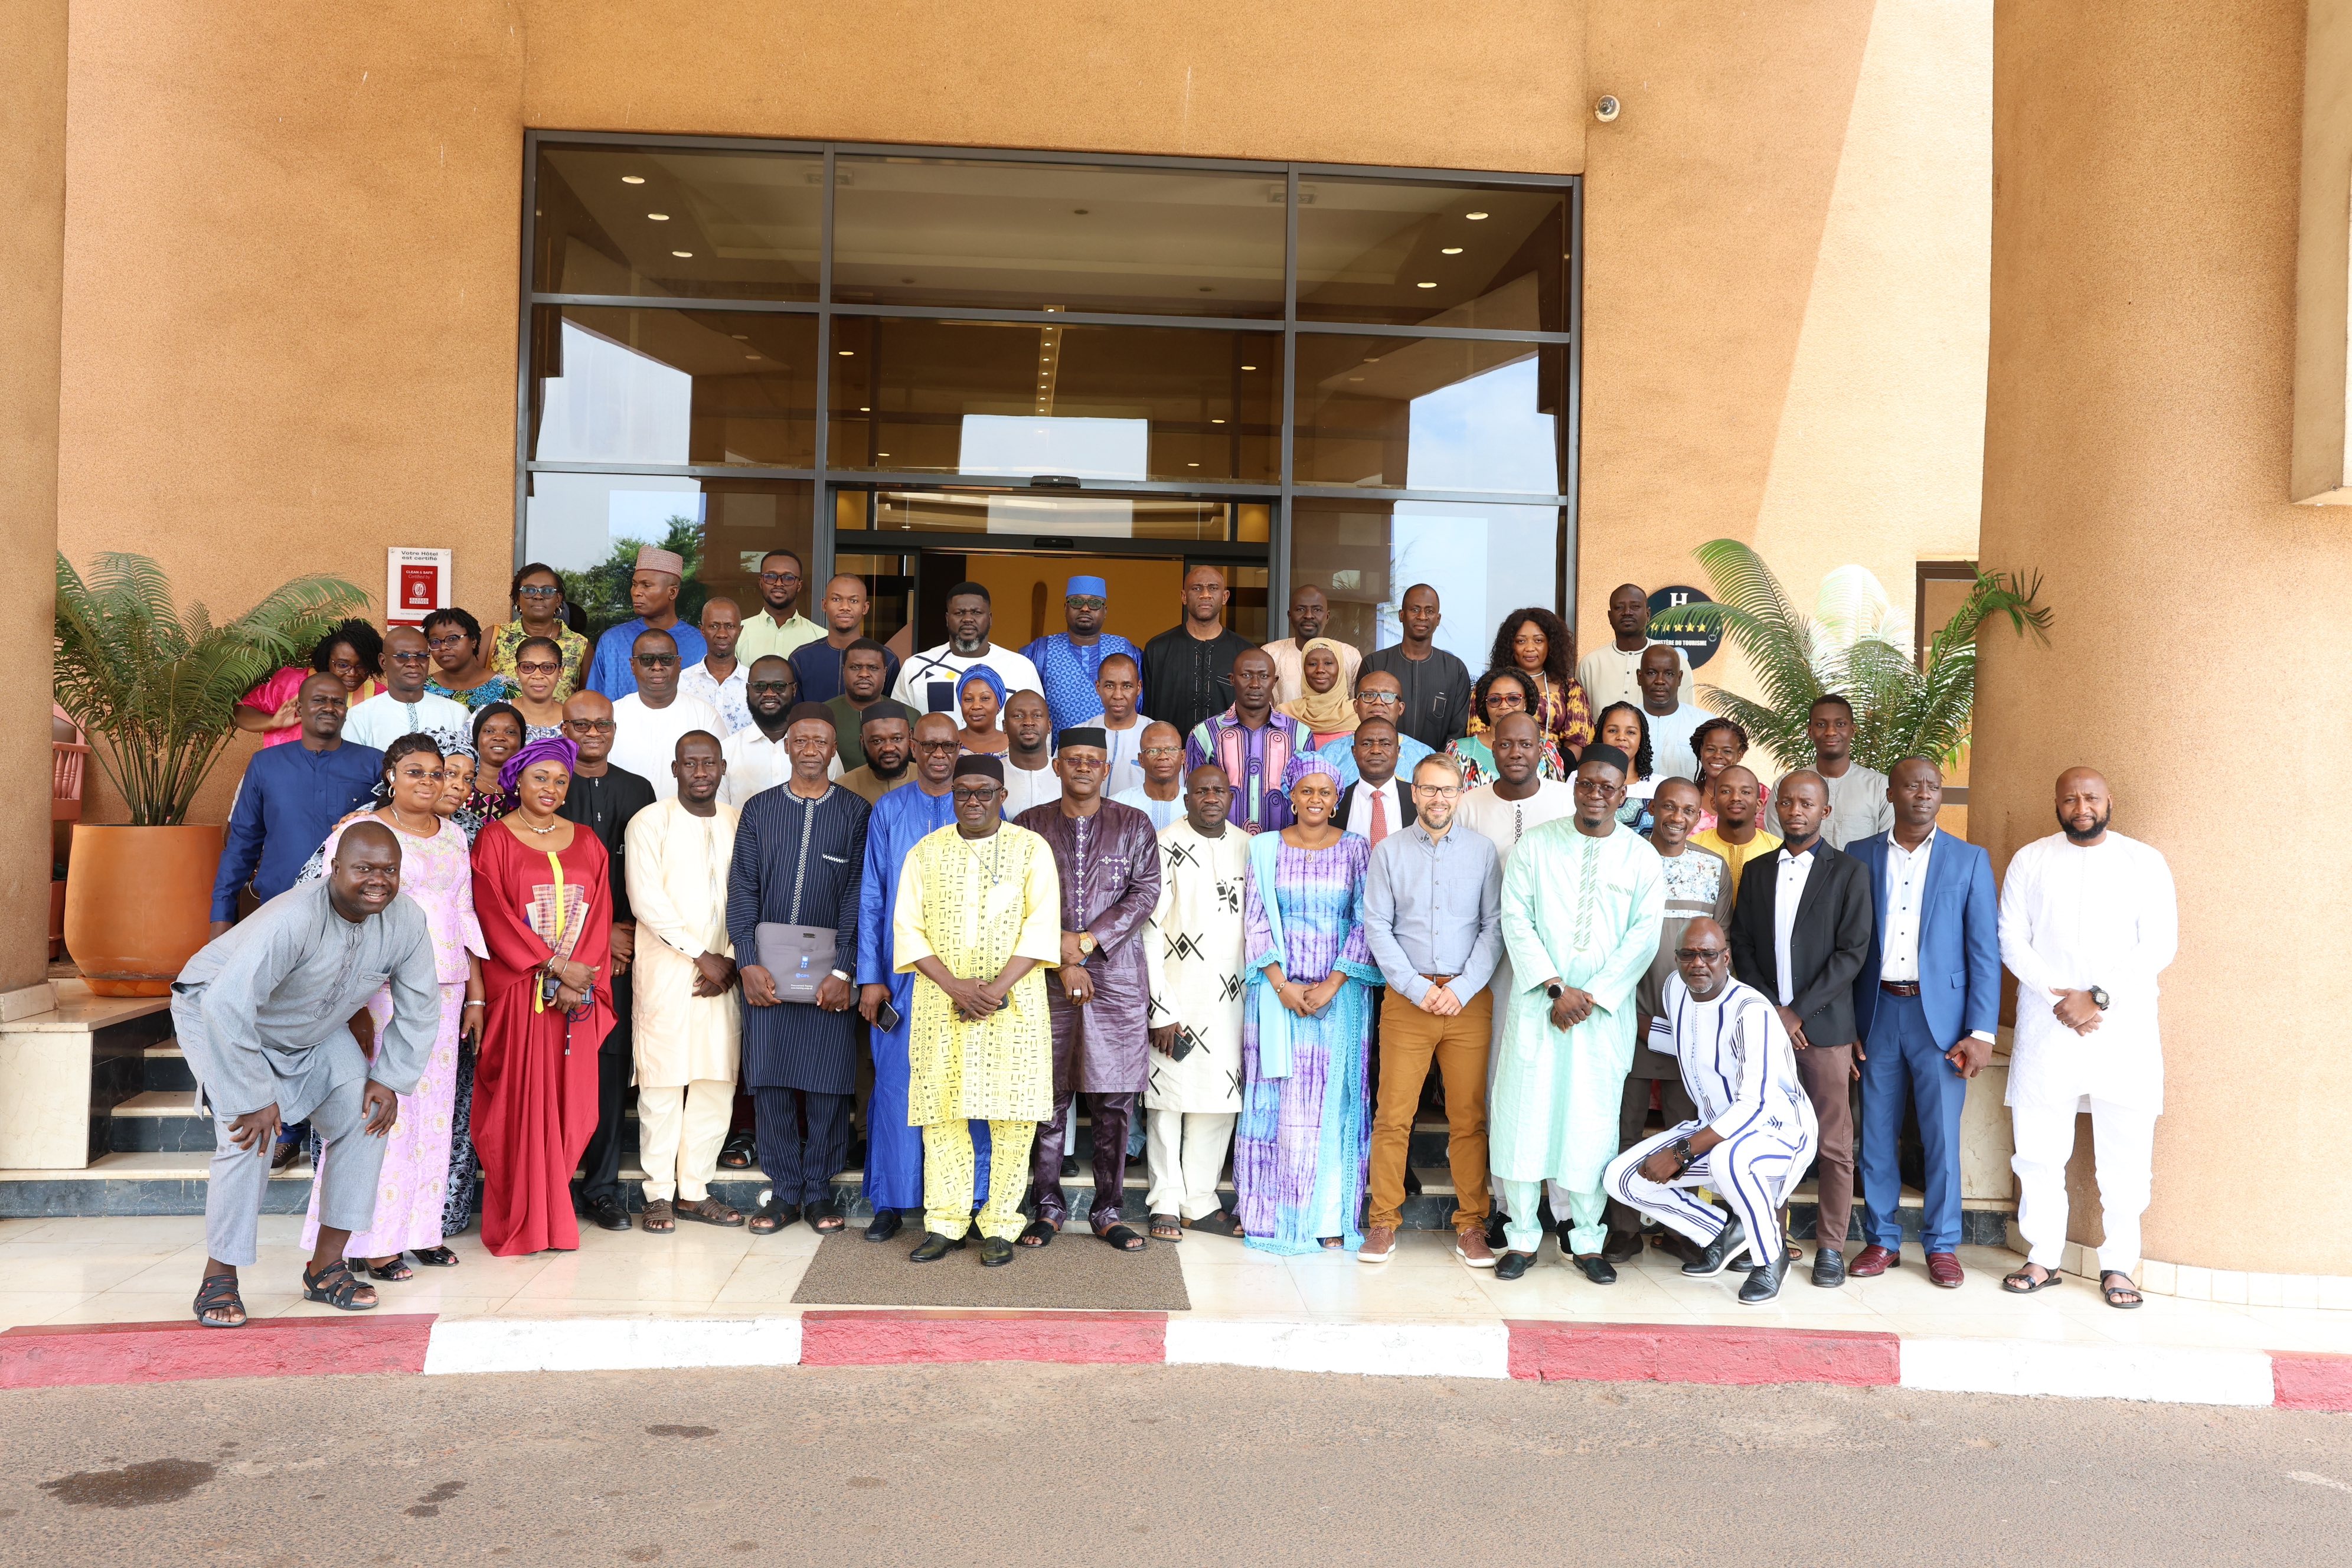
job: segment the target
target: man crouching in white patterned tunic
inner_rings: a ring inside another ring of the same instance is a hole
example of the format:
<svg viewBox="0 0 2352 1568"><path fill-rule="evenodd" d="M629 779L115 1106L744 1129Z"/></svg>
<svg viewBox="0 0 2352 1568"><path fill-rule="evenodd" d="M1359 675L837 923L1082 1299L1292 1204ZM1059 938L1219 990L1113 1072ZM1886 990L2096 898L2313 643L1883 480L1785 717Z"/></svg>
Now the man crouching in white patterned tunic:
<svg viewBox="0 0 2352 1568"><path fill-rule="evenodd" d="M1762 1304L1778 1296L1788 1263L1778 1219L1779 1205L1814 1157L1818 1142L1816 1116L1799 1079L1790 1041L1769 997L1731 977L1727 934L1713 919L1690 921L1675 952L1677 974L1667 979L1654 1035L1667 1034L1698 1116L1633 1145L1610 1163L1604 1181L1609 1193L1686 1237L1705 1249L1682 1270L1692 1278L1717 1275L1746 1253L1753 1264L1738 1297L1743 1304ZM1688 1190L1703 1184L1726 1197L1733 1211L1729 1217Z"/></svg>

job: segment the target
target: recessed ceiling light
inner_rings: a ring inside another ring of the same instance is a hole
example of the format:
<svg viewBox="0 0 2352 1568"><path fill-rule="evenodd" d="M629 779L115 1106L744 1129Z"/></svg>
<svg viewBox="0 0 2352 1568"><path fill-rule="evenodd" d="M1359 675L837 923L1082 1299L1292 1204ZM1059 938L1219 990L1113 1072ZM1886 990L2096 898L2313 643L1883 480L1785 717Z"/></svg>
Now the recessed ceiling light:
<svg viewBox="0 0 2352 1568"><path fill-rule="evenodd" d="M1431 281L1420 281L1416 286L1421 289L1434 289L1438 285L1433 280Z"/></svg>
<svg viewBox="0 0 2352 1568"><path fill-rule="evenodd" d="M756 361L761 360L762 356L755 353L751 353L743 356L749 361Z"/></svg>
<svg viewBox="0 0 2352 1568"><path fill-rule="evenodd" d="M1463 254L1464 247L1456 246L1442 247L1442 254L1450 256Z"/></svg>
<svg viewBox="0 0 2352 1568"><path fill-rule="evenodd" d="M862 412L871 412L870 405L861 405L859 411Z"/></svg>
<svg viewBox="0 0 2352 1568"><path fill-rule="evenodd" d="M1365 379L1361 376L1351 376L1348 378L1350 383L1360 383Z"/></svg>
<svg viewBox="0 0 2352 1568"><path fill-rule="evenodd" d="M1187 462L1187 468L1197 468L1200 466L1198 462Z"/></svg>
<svg viewBox="0 0 2352 1568"><path fill-rule="evenodd" d="M730 335L736 341L748 341L748 334L738 333Z"/></svg>
<svg viewBox="0 0 2352 1568"><path fill-rule="evenodd" d="M1253 364L1244 364L1240 367L1243 371L1255 371L1257 367Z"/></svg>
<svg viewBox="0 0 2352 1568"><path fill-rule="evenodd" d="M1221 425L1226 422L1223 417L1217 417L1211 420L1212 424Z"/></svg>
<svg viewBox="0 0 2352 1568"><path fill-rule="evenodd" d="M623 183L636 185L641 185L646 183L645 177L636 175L625 175L621 177Z"/></svg>
<svg viewBox="0 0 2352 1568"><path fill-rule="evenodd" d="M836 353L842 357L854 357L854 351L844 349Z"/></svg>
<svg viewBox="0 0 2352 1568"><path fill-rule="evenodd" d="M663 213L647 213L648 220L658 222L670 221L669 215Z"/></svg>
<svg viewBox="0 0 2352 1568"><path fill-rule="evenodd" d="M695 254L691 250L678 249L674 249L671 254L676 258L689 258Z"/></svg>
<svg viewBox="0 0 2352 1568"><path fill-rule="evenodd" d="M1374 356L1365 356L1362 363L1378 363L1381 356L1372 355Z"/></svg>
<svg viewBox="0 0 2352 1568"><path fill-rule="evenodd" d="M1473 211L1465 214L1465 218L1470 221L1481 221L1486 219L1490 215L1485 211Z"/></svg>

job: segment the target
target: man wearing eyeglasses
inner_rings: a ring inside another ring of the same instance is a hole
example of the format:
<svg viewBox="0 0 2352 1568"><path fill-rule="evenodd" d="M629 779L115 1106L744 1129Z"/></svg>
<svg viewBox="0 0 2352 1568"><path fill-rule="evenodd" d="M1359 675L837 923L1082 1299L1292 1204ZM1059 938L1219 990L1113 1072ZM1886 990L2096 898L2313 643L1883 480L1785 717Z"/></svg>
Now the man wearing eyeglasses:
<svg viewBox="0 0 2352 1568"><path fill-rule="evenodd" d="M737 657L747 664L765 656L787 658L805 645L825 639L825 630L797 611L797 598L804 584L805 568L799 556L788 548L768 552L760 561L758 581L762 605L745 623L737 646Z"/></svg>
<svg viewBox="0 0 2352 1568"><path fill-rule="evenodd" d="M687 571L683 557L671 551L648 547L639 550L628 589L635 617L607 629L599 638L585 686L616 700L636 690L634 655L636 640L646 630L662 630L672 637L681 660L691 662L705 659L709 648L699 630L681 620L676 610ZM666 773L667 756L665 752L662 771Z"/></svg>
<svg viewBox="0 0 2352 1568"><path fill-rule="evenodd" d="M1115 656L1133 659L1139 670L1141 650L1126 637L1102 631L1108 609L1108 586L1103 577L1076 574L1067 580L1065 602L1066 631L1041 637L1021 650L1038 673L1055 731L1088 722L1106 711L1096 687L1107 660Z"/></svg>
<svg viewBox="0 0 2352 1568"><path fill-rule="evenodd" d="M613 702L615 734L611 755L614 763L652 782L658 800L675 798L677 782L667 767L679 740L696 731L723 735L726 724L718 710L705 700L680 693L681 654L679 645L667 631L649 630L639 634L631 655L636 689Z"/></svg>
<svg viewBox="0 0 2352 1568"><path fill-rule="evenodd" d="M786 744L791 711L803 699L797 685L795 668L787 660L772 655L762 657L751 665L745 686L751 721L726 736L723 748L728 768L721 798L740 807L759 793L785 782L793 769ZM828 776L838 780L844 772L836 755Z"/></svg>
<svg viewBox="0 0 2352 1568"><path fill-rule="evenodd" d="M1403 731L1402 689L1395 675L1369 670L1360 678L1352 699L1359 721L1381 719L1396 729L1395 773L1411 778L1422 760L1433 753L1433 748ZM1354 751L1354 735L1338 736L1320 748L1318 753L1339 769L1342 790L1355 785L1361 774Z"/></svg>
<svg viewBox="0 0 2352 1568"><path fill-rule="evenodd" d="M1186 816L1186 793L1181 783L1186 775L1184 742L1173 724L1155 721L1145 728L1138 755L1141 782L1111 796L1118 802L1142 812L1152 821L1155 830L1163 832Z"/></svg>
<svg viewBox="0 0 2352 1568"><path fill-rule="evenodd" d="M341 728L341 740L382 751L401 736L412 733L470 733L471 714L460 702L425 690L432 666L425 634L412 626L394 626L385 634L383 658L384 690L352 708Z"/></svg>
<svg viewBox="0 0 2352 1568"><path fill-rule="evenodd" d="M1732 977L1731 947L1718 921L1704 916L1690 920L1672 952L1677 973L1664 984L1658 1024L1696 1109L1691 1116L1624 1151L1609 1163L1603 1180L1613 1199L1656 1218L1694 1245L1683 1274L1697 1279L1717 1275L1746 1254L1752 1264L1738 1295L1742 1304L1761 1305L1778 1296L1789 1262L1779 1223L1779 1206L1810 1165L1819 1139L1814 1111L1800 1079L1789 1034L1769 995ZM1728 1202L1730 1216L1691 1191L1703 1185Z"/></svg>
<svg viewBox="0 0 2352 1568"><path fill-rule="evenodd" d="M1394 1255L1412 1121L1433 1062L1443 1078L1449 1131L1448 1155L1455 1193L1456 1256L1473 1268L1493 1268L1496 1258L1484 1235L1488 1215L1486 1088L1494 997L1490 984L1500 952L1500 861L1493 843L1454 820L1462 791L1459 763L1448 756L1430 756L1415 769L1412 788L1417 810L1410 826L1385 836L1370 858L1365 885L1362 919L1368 942L1387 984L1380 1019L1380 1080L1370 1146L1370 1208L1360 1260L1377 1265Z"/></svg>

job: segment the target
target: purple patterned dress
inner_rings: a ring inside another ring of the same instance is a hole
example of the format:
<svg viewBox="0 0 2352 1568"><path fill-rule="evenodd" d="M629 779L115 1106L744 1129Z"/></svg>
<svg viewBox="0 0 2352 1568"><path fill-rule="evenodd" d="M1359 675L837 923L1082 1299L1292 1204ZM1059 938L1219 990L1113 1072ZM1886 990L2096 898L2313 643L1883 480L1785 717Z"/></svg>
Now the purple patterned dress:
<svg viewBox="0 0 2352 1568"><path fill-rule="evenodd" d="M1275 851L1273 886L1264 887L1255 853L1244 897L1245 963L1248 973L1243 1031L1244 1100L1236 1132L1234 1163L1239 1216L1249 1246L1286 1255L1316 1251L1324 1237L1340 1237L1350 1250L1362 1244L1359 1223L1367 1175L1370 1116L1366 1078L1372 988L1381 979L1361 928L1361 900L1370 844L1349 834L1324 850L1305 850L1282 842ZM1349 977L1319 1016L1286 1016L1289 1040L1288 1071L1278 1079L1262 1076L1262 1003L1271 1003L1265 966L1278 961L1289 979L1312 985L1337 970ZM1284 931L1277 950L1266 903L1271 897Z"/></svg>

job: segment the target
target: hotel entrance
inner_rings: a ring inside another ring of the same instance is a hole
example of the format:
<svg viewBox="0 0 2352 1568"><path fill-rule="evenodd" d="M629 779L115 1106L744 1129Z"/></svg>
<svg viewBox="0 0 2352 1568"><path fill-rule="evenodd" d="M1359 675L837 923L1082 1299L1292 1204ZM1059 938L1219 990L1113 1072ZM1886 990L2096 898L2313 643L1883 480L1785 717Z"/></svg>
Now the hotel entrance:
<svg viewBox="0 0 2352 1568"><path fill-rule="evenodd" d="M947 595L959 583L975 581L989 588L993 610L992 642L1016 650L1035 638L1063 631L1065 584L1071 575L1100 576L1108 585L1109 604L1104 629L1139 645L1178 623L1182 576L1196 564L1218 565L1233 588L1226 621L1253 642L1266 640L1272 502L1050 489L989 489L859 487L841 489L835 495L835 570L864 578L871 599L867 632L901 656L943 640Z"/></svg>

